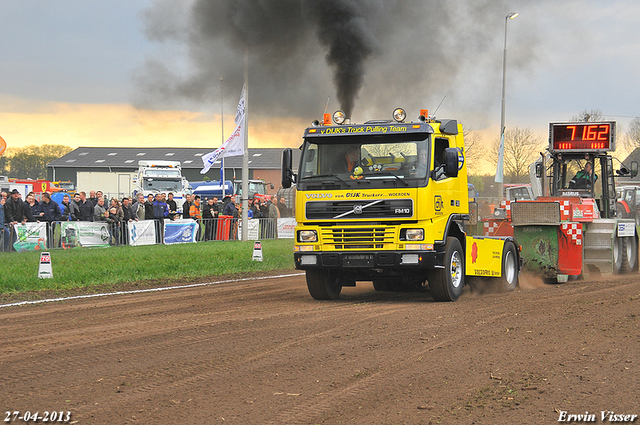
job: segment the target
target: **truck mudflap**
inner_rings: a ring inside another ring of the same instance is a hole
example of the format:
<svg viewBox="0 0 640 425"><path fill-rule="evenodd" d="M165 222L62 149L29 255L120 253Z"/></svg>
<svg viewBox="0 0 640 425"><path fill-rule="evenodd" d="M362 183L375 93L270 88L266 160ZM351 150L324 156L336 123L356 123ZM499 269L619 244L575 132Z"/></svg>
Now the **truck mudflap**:
<svg viewBox="0 0 640 425"><path fill-rule="evenodd" d="M295 267L302 270L323 269L349 269L353 270L384 269L396 271L441 268L444 263L444 252L418 250L414 251L399 250L395 251L382 251L324 252L320 251L312 252L294 252Z"/></svg>

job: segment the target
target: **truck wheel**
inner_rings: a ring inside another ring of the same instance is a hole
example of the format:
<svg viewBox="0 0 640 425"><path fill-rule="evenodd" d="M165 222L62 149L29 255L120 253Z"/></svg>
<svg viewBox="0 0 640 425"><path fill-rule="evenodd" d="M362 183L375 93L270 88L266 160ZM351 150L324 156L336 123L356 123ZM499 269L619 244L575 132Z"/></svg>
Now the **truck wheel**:
<svg viewBox="0 0 640 425"><path fill-rule="evenodd" d="M430 274L429 285L430 290L433 297L436 301L454 301L458 299L463 290L465 273L464 262L465 257L459 240L453 237L448 237L445 247L445 265L444 269L436 269Z"/></svg>
<svg viewBox="0 0 640 425"><path fill-rule="evenodd" d="M634 272L638 270L638 246L636 236L632 237L627 237L621 238L623 241L623 247L622 272Z"/></svg>
<svg viewBox="0 0 640 425"><path fill-rule="evenodd" d="M321 300L334 300L339 298L342 287L337 279L331 275L331 273L327 270L306 270L306 276L307 286L310 294L314 299Z"/></svg>
<svg viewBox="0 0 640 425"><path fill-rule="evenodd" d="M618 237L614 235L613 246L613 259L612 270L613 274L620 274L623 270L624 247L623 246L623 238Z"/></svg>
<svg viewBox="0 0 640 425"><path fill-rule="evenodd" d="M511 242L507 242L504 247L502 260L502 264L501 289L506 292L514 291L518 284L518 273L519 275L517 253L515 245Z"/></svg>

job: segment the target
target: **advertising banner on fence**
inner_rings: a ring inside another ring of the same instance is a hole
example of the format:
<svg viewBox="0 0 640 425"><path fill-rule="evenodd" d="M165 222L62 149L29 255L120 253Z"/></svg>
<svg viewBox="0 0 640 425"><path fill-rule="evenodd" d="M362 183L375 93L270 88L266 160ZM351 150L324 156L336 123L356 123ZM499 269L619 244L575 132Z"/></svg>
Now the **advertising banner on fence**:
<svg viewBox="0 0 640 425"><path fill-rule="evenodd" d="M151 220L144 221L133 221L128 223L128 237L129 245L133 246L146 245L151 245L156 243L156 234L155 221Z"/></svg>
<svg viewBox="0 0 640 425"><path fill-rule="evenodd" d="M277 234L279 239L289 238L294 239L294 231L296 224L295 218L277 218Z"/></svg>
<svg viewBox="0 0 640 425"><path fill-rule="evenodd" d="M249 240L253 240L260 239L259 234L259 228L260 220L254 219L249 219L248 222L247 237ZM242 231L242 221L238 219L238 235L241 235Z"/></svg>
<svg viewBox="0 0 640 425"><path fill-rule="evenodd" d="M186 219L188 220L177 220L173 221L165 220L164 225L164 244L187 243L196 242L197 231L199 224L193 220Z"/></svg>
<svg viewBox="0 0 640 425"><path fill-rule="evenodd" d="M42 222L38 223L29 222L29 223L14 225L14 229L16 238L16 241L13 246L17 252L23 252L39 250L46 250L47 242L47 228L46 223Z"/></svg>
<svg viewBox="0 0 640 425"><path fill-rule="evenodd" d="M61 244L64 249L68 249L76 247L105 247L109 246L110 233L107 227L107 223L95 222L86 222L69 221L61 223Z"/></svg>

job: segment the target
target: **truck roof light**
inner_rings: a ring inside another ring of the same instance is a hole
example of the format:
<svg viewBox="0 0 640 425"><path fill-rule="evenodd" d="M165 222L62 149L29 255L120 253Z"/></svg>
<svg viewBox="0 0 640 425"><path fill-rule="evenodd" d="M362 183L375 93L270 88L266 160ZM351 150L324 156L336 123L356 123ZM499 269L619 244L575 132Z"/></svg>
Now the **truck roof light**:
<svg viewBox="0 0 640 425"><path fill-rule="evenodd" d="M320 125L319 119L318 121L317 119L312 122L312 126L317 127Z"/></svg>
<svg viewBox="0 0 640 425"><path fill-rule="evenodd" d="M406 112L404 109L400 108L396 108L393 112L393 119L397 122L401 123L402 121L403 123L406 118Z"/></svg>
<svg viewBox="0 0 640 425"><path fill-rule="evenodd" d="M333 112L333 120L336 124L340 125L344 123L346 119L346 116L344 112L340 110Z"/></svg>

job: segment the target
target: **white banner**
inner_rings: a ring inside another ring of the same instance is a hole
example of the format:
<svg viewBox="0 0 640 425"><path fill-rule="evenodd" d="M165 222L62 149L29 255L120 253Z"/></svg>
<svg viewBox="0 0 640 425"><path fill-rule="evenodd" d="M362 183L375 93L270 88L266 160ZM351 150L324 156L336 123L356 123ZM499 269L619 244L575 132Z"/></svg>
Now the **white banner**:
<svg viewBox="0 0 640 425"><path fill-rule="evenodd" d="M155 220L144 220L142 221L134 221L128 223L128 241L131 246L151 245L156 243L156 235Z"/></svg>
<svg viewBox="0 0 640 425"><path fill-rule="evenodd" d="M292 218L277 218L277 230L278 238L282 239L285 238L289 238L294 239L295 229L296 223L295 218L291 217Z"/></svg>
<svg viewBox="0 0 640 425"><path fill-rule="evenodd" d="M61 243L63 248L66 249L77 247L104 247L109 246L110 233L106 222L91 222L67 221L61 223Z"/></svg>
<svg viewBox="0 0 640 425"><path fill-rule="evenodd" d="M250 239L256 240L260 239L259 234L259 228L260 220L256 219L249 219L248 222L247 234L247 238ZM242 220L238 220L238 235L242 235Z"/></svg>
<svg viewBox="0 0 640 425"><path fill-rule="evenodd" d="M245 89L244 86L239 103L235 119L236 126L230 137L217 149L202 156L203 168L200 173L202 174L206 174L212 166L214 162L220 158L232 156L244 155L244 142L245 120Z"/></svg>
<svg viewBox="0 0 640 425"><path fill-rule="evenodd" d="M22 252L38 250L46 250L47 242L47 227L45 222L30 222L23 224L18 224L14 225L14 229L16 238L16 241L13 245L17 252Z"/></svg>

